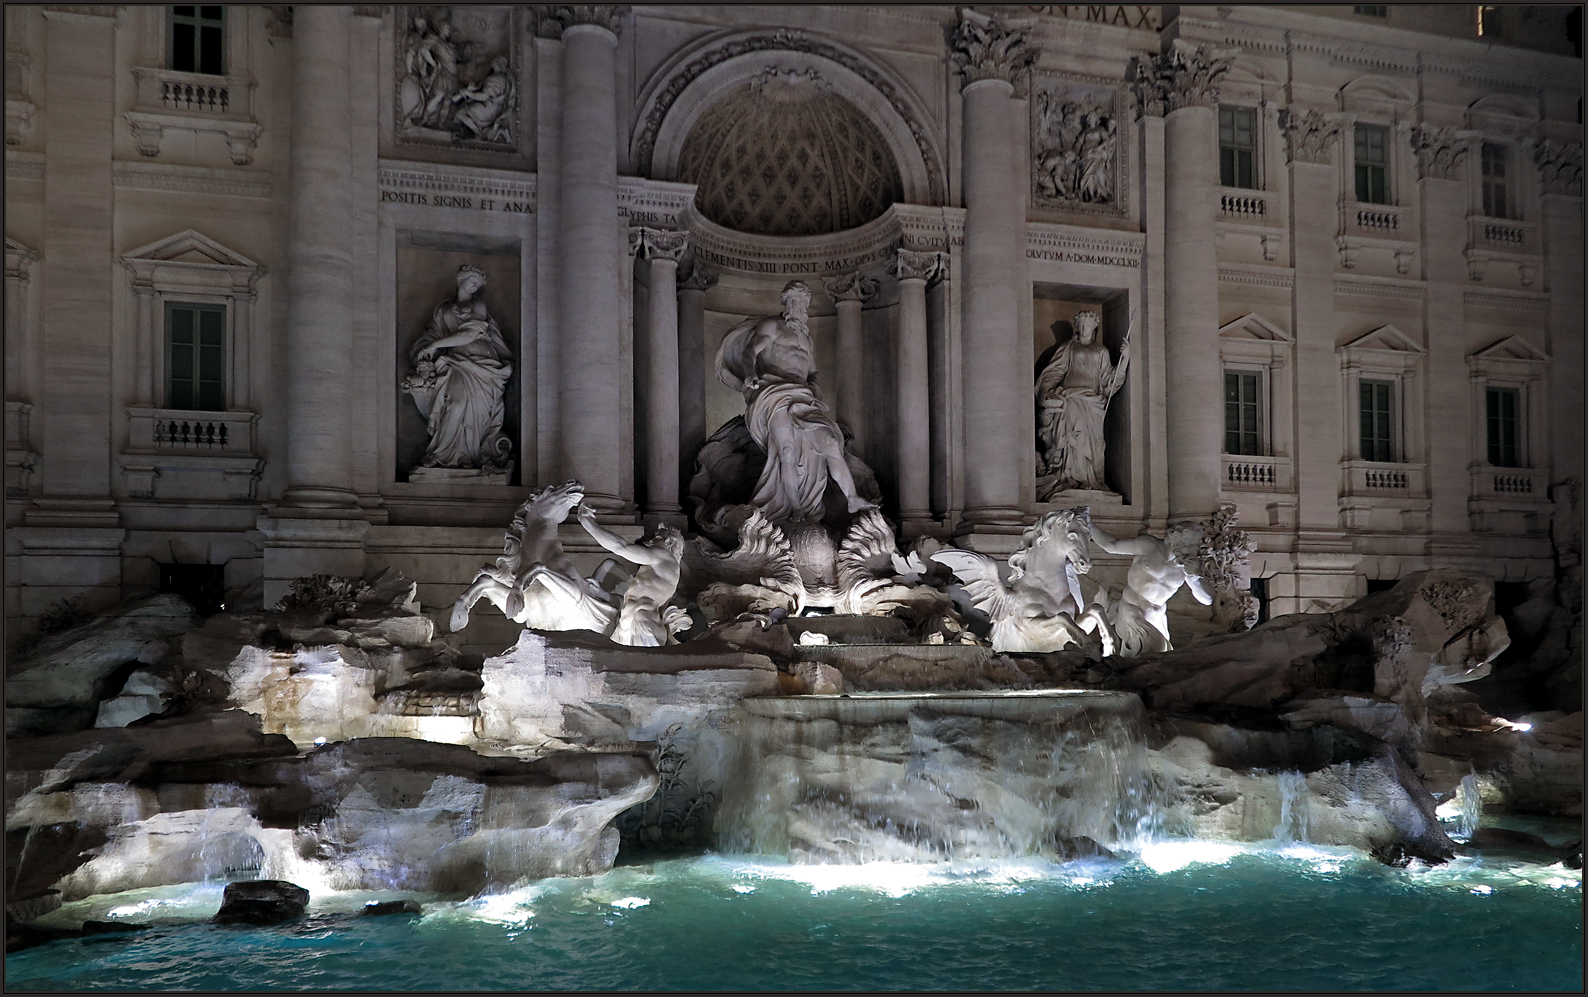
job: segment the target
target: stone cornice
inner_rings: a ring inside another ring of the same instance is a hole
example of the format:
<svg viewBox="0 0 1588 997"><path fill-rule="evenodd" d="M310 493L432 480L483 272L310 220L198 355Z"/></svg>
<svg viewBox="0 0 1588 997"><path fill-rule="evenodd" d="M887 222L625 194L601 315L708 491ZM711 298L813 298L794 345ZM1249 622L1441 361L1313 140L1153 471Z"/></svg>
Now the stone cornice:
<svg viewBox="0 0 1588 997"><path fill-rule="evenodd" d="M618 184L619 213L632 224L652 226L673 229L682 227L686 221L686 211L693 205L696 187L692 184L684 184L633 177L620 177Z"/></svg>
<svg viewBox="0 0 1588 997"><path fill-rule="evenodd" d="M1218 268L1218 278L1221 283L1245 285L1250 286L1289 289L1294 285L1294 270L1287 267L1266 267L1253 265L1223 264Z"/></svg>
<svg viewBox="0 0 1588 997"><path fill-rule="evenodd" d="M274 191L273 176L268 173L132 161L115 161L112 167L112 184L119 189L262 199L270 199Z"/></svg>
<svg viewBox="0 0 1588 997"><path fill-rule="evenodd" d="M1549 296L1546 292L1524 291L1516 291L1496 288L1480 291L1468 290L1463 293L1463 303L1468 308L1492 308L1509 312L1524 311L1541 315L1547 311Z"/></svg>
<svg viewBox="0 0 1588 997"><path fill-rule="evenodd" d="M395 160L382 160L378 174L383 201L396 201L400 203L428 203L390 195L404 194L447 195L500 199L533 207L537 194L538 179L536 174L471 167L432 164Z"/></svg>
<svg viewBox="0 0 1588 997"><path fill-rule="evenodd" d="M1028 223L1025 255L1029 260L1133 268L1139 268L1145 242L1141 233L1096 229L1049 223Z"/></svg>
<svg viewBox="0 0 1588 997"><path fill-rule="evenodd" d="M42 10L45 17L89 18L96 19L114 19L120 5L106 4L108 5L43 5Z"/></svg>
<svg viewBox="0 0 1588 997"><path fill-rule="evenodd" d="M1380 277L1370 277L1365 275L1349 276L1336 275L1332 284L1335 294L1343 294L1422 301L1426 296L1426 283L1419 281Z"/></svg>

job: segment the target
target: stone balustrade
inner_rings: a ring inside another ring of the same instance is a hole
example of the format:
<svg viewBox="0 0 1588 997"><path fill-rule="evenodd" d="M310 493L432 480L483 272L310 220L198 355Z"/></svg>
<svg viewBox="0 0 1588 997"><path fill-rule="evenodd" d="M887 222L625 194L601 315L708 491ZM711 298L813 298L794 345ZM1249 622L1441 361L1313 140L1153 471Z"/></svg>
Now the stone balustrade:
<svg viewBox="0 0 1588 997"><path fill-rule="evenodd" d="M1365 234L1384 234L1399 233L1401 209L1389 206L1359 206L1355 211L1355 226Z"/></svg>
<svg viewBox="0 0 1588 997"><path fill-rule="evenodd" d="M1291 471L1291 459L1286 456L1258 456L1225 454L1222 458L1223 468L1222 487L1227 490L1270 492L1288 492L1292 490Z"/></svg>

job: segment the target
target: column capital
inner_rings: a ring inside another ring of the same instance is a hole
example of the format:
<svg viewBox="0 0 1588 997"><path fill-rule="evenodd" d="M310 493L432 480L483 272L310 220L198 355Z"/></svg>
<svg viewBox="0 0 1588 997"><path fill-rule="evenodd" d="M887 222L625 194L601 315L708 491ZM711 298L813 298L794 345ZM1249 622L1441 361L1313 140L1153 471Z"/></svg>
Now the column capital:
<svg viewBox="0 0 1588 997"><path fill-rule="evenodd" d="M1035 18L1015 19L999 14L984 14L967 7L960 7L958 26L947 32L950 59L964 74L963 88L987 80L1000 80L1016 88L1039 54L1039 49L1030 42L1036 23Z"/></svg>
<svg viewBox="0 0 1588 997"><path fill-rule="evenodd" d="M1543 193L1582 197L1582 143L1574 141L1557 142L1546 138L1539 141L1534 148L1534 162L1539 172Z"/></svg>
<svg viewBox="0 0 1588 997"><path fill-rule="evenodd" d="M1316 109L1299 110L1286 107L1279 110L1279 124L1286 140L1288 162L1329 165L1332 161L1331 147L1339 136L1339 125L1335 116Z"/></svg>
<svg viewBox="0 0 1588 997"><path fill-rule="evenodd" d="M643 227L630 232L639 232L640 245L639 250L647 260L666 260L675 263L680 262L688 246L688 233L684 231L655 229Z"/></svg>
<svg viewBox="0 0 1588 997"><path fill-rule="evenodd" d="M1410 144L1416 154L1419 179L1435 179L1452 180L1459 179L1458 171L1469 150L1471 134L1452 128L1439 128L1423 123L1414 128L1410 135Z"/></svg>
<svg viewBox="0 0 1588 997"><path fill-rule="evenodd" d="M690 290L703 292L716 284L718 280L718 274L699 259L694 258L685 262L681 267L677 278L678 290Z"/></svg>
<svg viewBox="0 0 1588 997"><path fill-rule="evenodd" d="M580 25L588 25L604 28L615 36L621 33L622 19L631 11L628 5L534 5L532 9L535 21L534 32L539 37L553 39L560 38L566 29Z"/></svg>
<svg viewBox="0 0 1588 997"><path fill-rule="evenodd" d="M1186 107L1215 107L1218 100L1218 82L1229 69L1238 50L1208 44L1197 46L1182 39L1175 39L1167 51L1149 58L1137 57L1134 63L1131 84L1137 107L1137 116L1161 116Z"/></svg>
<svg viewBox="0 0 1588 997"><path fill-rule="evenodd" d="M940 279L943 266L940 254L932 252L922 252L900 249L889 266L887 271L901 281L914 279L930 282Z"/></svg>
<svg viewBox="0 0 1588 997"><path fill-rule="evenodd" d="M879 287L879 282L856 271L848 274L823 277L822 282L827 292L835 301L861 301L874 295Z"/></svg>

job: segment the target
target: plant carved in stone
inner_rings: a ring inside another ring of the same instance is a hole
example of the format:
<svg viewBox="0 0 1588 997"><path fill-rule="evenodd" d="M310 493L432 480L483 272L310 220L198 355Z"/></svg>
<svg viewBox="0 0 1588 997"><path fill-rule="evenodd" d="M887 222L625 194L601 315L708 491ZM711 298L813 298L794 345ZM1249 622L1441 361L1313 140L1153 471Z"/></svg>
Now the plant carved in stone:
<svg viewBox="0 0 1588 997"><path fill-rule="evenodd" d="M1152 57L1136 57L1131 85L1137 103L1138 116L1161 116L1188 106L1216 107L1218 99L1218 84L1233 62L1237 50L1207 44L1198 46L1181 39L1175 39L1168 51Z"/></svg>
<svg viewBox="0 0 1588 997"><path fill-rule="evenodd" d="M1422 123L1412 131L1410 138L1411 145L1417 157L1419 179L1459 179L1457 171L1466 158L1469 149L1465 138L1452 128L1438 128Z"/></svg>
<svg viewBox="0 0 1588 997"><path fill-rule="evenodd" d="M1124 336L1117 365L1107 347L1096 340L1101 317L1089 309L1073 316L1074 336L1058 346L1052 358L1039 375L1035 387L1040 455L1037 491L1039 501L1052 501L1055 494L1071 488L1104 490L1105 447L1104 420L1109 402L1125 383L1129 361L1130 331Z"/></svg>
<svg viewBox="0 0 1588 997"><path fill-rule="evenodd" d="M1299 111L1292 108L1282 108L1279 113L1279 123L1286 140L1289 159L1293 162L1298 162L1327 165L1331 160L1331 147L1339 135L1339 125L1328 114L1316 108Z"/></svg>
<svg viewBox="0 0 1588 997"><path fill-rule="evenodd" d="M1250 556L1256 545L1247 532L1236 528L1239 513L1233 505L1224 504L1213 514L1198 550L1199 574L1214 596L1214 621L1225 624L1230 632L1240 632L1251 628L1257 621L1259 605L1249 591L1249 570Z"/></svg>
<svg viewBox="0 0 1588 997"><path fill-rule="evenodd" d="M1034 19L1012 19L1000 14L985 14L966 7L960 7L958 26L948 35L950 58L964 73L966 85L986 80L999 80L1016 86L1040 53L1030 42L1030 34L1036 23Z"/></svg>
<svg viewBox="0 0 1588 997"><path fill-rule="evenodd" d="M410 472L410 481L461 475L427 473L429 468L474 472L467 476L497 478L505 485L513 443L502 431L505 413L504 392L512 374L511 353L496 322L479 296L487 284L482 270L466 264L457 271L457 296L436 306L430 323L415 343L411 355L413 369L401 384L427 421L428 445L419 467Z"/></svg>
<svg viewBox="0 0 1588 997"><path fill-rule="evenodd" d="M1544 139L1538 142L1534 150L1534 162L1540 172L1541 185L1545 193L1580 197L1582 192L1582 143L1573 141L1559 141Z"/></svg>

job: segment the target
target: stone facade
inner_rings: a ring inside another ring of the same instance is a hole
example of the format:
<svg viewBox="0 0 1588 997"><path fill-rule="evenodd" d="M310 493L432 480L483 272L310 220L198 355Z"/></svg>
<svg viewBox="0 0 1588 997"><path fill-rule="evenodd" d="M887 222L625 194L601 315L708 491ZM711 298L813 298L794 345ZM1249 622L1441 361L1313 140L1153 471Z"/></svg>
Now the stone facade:
<svg viewBox="0 0 1588 997"><path fill-rule="evenodd" d="M1333 611L1381 581L1436 567L1471 567L1502 581L1533 581L1580 563L1575 489L1582 478L1581 60L1550 46L1463 37L1456 7L1392 7L1388 22L1293 7L756 7L226 6L218 74L189 72L160 6L12 6L6 22L6 615L10 632L156 590L173 565L214 565L233 603L273 604L299 575L402 570L428 608L450 605L501 546L501 526L536 487L577 477L604 525L631 539L653 524L692 525L684 497L700 445L745 405L712 374L719 340L746 316L776 314L783 284L800 277L815 290L809 323L826 398L876 477L902 539L930 535L1005 558L1043 513L1085 504L1110 535L1126 537L1234 506L1273 613ZM466 265L486 276L482 300L512 359L500 416L512 459L507 474L419 474L430 436L404 385L418 338ZM1040 495L1036 377L1081 311L1100 314L1099 340L1117 355L1130 327L1128 375L1103 418L1105 487ZM587 571L606 553L570 522L565 545ZM1126 561L1100 556L1094 573L1117 582Z"/></svg>

